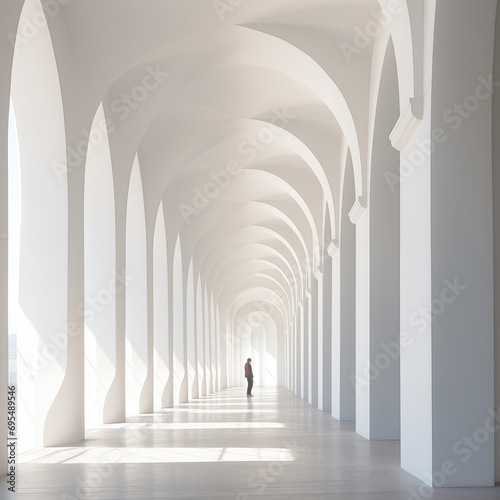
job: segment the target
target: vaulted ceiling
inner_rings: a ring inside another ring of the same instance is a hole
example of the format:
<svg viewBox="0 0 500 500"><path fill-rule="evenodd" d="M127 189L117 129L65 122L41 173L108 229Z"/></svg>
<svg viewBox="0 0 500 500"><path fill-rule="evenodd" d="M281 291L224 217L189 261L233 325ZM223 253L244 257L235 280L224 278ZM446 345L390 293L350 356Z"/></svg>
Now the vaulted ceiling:
<svg viewBox="0 0 500 500"><path fill-rule="evenodd" d="M49 19L49 24L64 23L64 30L51 30L57 60L71 60L71 70L59 67L62 84L68 78L77 78L85 92L81 97L81 108L90 120L101 102L113 132L109 136L116 190L126 191L135 154L139 157L147 218L151 227L162 201L170 243L180 235L184 256L193 257L195 269L220 297L228 309L240 294L280 289L287 298L285 319L307 288L307 275L321 267L321 253L336 236L346 154L352 162L357 191L361 190L363 163L367 139L373 38L365 27L378 26L379 2L368 0L73 0L63 3L64 19ZM57 33L65 30L68 43L58 43Z"/></svg>

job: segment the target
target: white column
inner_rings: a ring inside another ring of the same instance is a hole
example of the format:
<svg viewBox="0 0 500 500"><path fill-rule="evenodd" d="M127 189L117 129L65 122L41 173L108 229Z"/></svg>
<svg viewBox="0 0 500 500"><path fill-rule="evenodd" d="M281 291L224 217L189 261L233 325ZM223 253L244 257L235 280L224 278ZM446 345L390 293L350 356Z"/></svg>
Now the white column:
<svg viewBox="0 0 500 500"><path fill-rule="evenodd" d="M319 322L319 310L318 291L319 285L318 281L314 276L311 280L310 317L309 356L308 355L309 369L309 395L308 399L309 403L315 407L318 406L318 348Z"/></svg>
<svg viewBox="0 0 500 500"><path fill-rule="evenodd" d="M217 308L218 327L220 332L219 337L220 337L219 350L220 389L224 389L228 388L228 370L227 347L227 324L225 320L221 316L219 308Z"/></svg>
<svg viewBox="0 0 500 500"><path fill-rule="evenodd" d="M196 324L195 332L197 340L196 346L197 350L197 368L199 392L200 397L206 395L204 360L204 334L203 315L202 292L201 280L199 276L196 280L196 306L195 310Z"/></svg>
<svg viewBox="0 0 500 500"><path fill-rule="evenodd" d="M320 380L322 381L321 388L319 392L319 408L324 411L331 411L332 407L332 307L333 303L332 290L332 260L328 254L324 254L324 259L322 280L321 293L321 301L323 305L322 316L322 329L320 330L321 348L319 349L321 362ZM329 236L327 241L331 238Z"/></svg>
<svg viewBox="0 0 500 500"><path fill-rule="evenodd" d="M396 66L392 44L389 44L385 57L377 103L377 110L374 128L369 187L368 206L356 225L356 431L368 439L400 439L399 317L399 186L387 183L388 175L398 176L399 154L392 146L388 138L398 118L399 107ZM357 216L354 208L352 216Z"/></svg>
<svg viewBox="0 0 500 500"><path fill-rule="evenodd" d="M63 444L83 438L83 318L79 317L74 325L69 323L76 315L77 300L83 297L83 241L83 217L76 217L79 201L83 212L82 188L72 208L73 220L69 218L68 179L56 175L52 166L56 161L64 173L67 158L65 121L57 68L48 27L44 25L39 30L35 39L16 51L12 75L12 98L17 122L21 168L22 214L19 289L19 301L22 313L18 323L18 427L24 430L19 436L27 446ZM23 13L28 19L43 18L44 14L40 2L24 2ZM69 223L75 223L75 256L69 256ZM75 279L72 300L69 300L68 277L74 272ZM75 172L75 182L81 181L81 172ZM75 265L69 273L70 262Z"/></svg>
<svg viewBox="0 0 500 500"><path fill-rule="evenodd" d="M0 368L0 387L7 387L8 383L8 236L8 124L11 74L13 47L8 43L2 43L0 47L0 59L1 63L0 78L0 205ZM3 38L9 33L15 33L22 4L5 4L2 9L2 16L0 16L0 32ZM0 438L2 443L7 443L7 397L2 397L0 401ZM0 477L7 473L7 447L3 446L0 456Z"/></svg>
<svg viewBox="0 0 500 500"><path fill-rule="evenodd" d="M148 373L148 361L149 357L148 344L148 261L146 225L143 192L139 162L137 155L131 172L127 208L126 237L126 275L128 279L126 286L126 406L127 414L134 415L150 411L149 398L145 397L144 390Z"/></svg>
<svg viewBox="0 0 500 500"><path fill-rule="evenodd" d="M106 405L106 419L108 423L115 422L123 422L126 417L126 352L126 289L125 293L119 294L115 298L116 308L116 334L115 338L116 352L116 374L112 384L109 390ZM126 198L124 195L121 199L116 201L115 219L116 251L116 274L123 273L126 268Z"/></svg>
<svg viewBox="0 0 500 500"><path fill-rule="evenodd" d="M204 298L203 302L204 310L205 340L205 369L207 389L208 394L213 394L213 380L211 368L211 342L210 319L210 307L208 297L208 292L206 287L204 287Z"/></svg>
<svg viewBox="0 0 500 500"><path fill-rule="evenodd" d="M109 390L116 376L116 299L118 295L125 295L125 286L120 280L127 275L116 275L116 264L115 203L110 149L107 134L105 132L102 143L93 148L87 158L85 166L84 221L84 242L85 302L80 304L77 312L85 317L85 426L90 427L107 423L114 418L114 409L110 407L108 399ZM106 119L101 105L93 118L92 131Z"/></svg>
<svg viewBox="0 0 500 500"><path fill-rule="evenodd" d="M305 398L305 385L306 381L305 374L305 357L306 353L305 332L305 322L304 318L305 314L305 309L304 304L301 304L299 308L298 323L298 332L299 342L298 349L299 371L299 393L301 398Z"/></svg>
<svg viewBox="0 0 500 500"><path fill-rule="evenodd" d="M172 307L173 323L173 352L174 356L173 363L173 396L174 404L177 404L186 402L184 395L182 393L185 374L185 366L184 323L184 286L180 237L178 237L175 247L173 269L173 303Z"/></svg>
<svg viewBox="0 0 500 500"><path fill-rule="evenodd" d="M199 392L197 382L198 377L197 372L197 364L196 359L197 355L196 350L195 312L195 294L193 270L193 264L191 260L187 277L186 294L186 302L185 306L186 310L186 344L187 348L186 357L187 382L188 384L188 400L199 397Z"/></svg>
<svg viewBox="0 0 500 500"><path fill-rule="evenodd" d="M369 439L370 435L370 423L369 419L370 413L370 378L369 374L371 369L370 360L370 329L369 325L370 313L369 292L370 288L369 275L370 271L369 258L369 213L365 213L356 224L356 293L355 305L356 357L356 432Z"/></svg>
<svg viewBox="0 0 500 500"><path fill-rule="evenodd" d="M266 364L267 342L267 333L266 329L265 324L261 322L256 328L258 332L259 346L260 356L259 369L260 373L258 385L263 386L269 386L269 380L267 368Z"/></svg>
<svg viewBox="0 0 500 500"><path fill-rule="evenodd" d="M324 375L325 367L324 344L324 330L323 326L324 316L323 312L325 307L324 302L324 279L322 273L318 273L316 279L318 280L317 303L318 304L317 311L318 318L317 333L317 359L316 368L318 381L317 390L317 407L323 411L324 387Z"/></svg>
<svg viewBox="0 0 500 500"><path fill-rule="evenodd" d="M304 301L304 312L303 316L304 332L304 364L303 368L304 378L304 391L303 398L309 402L309 398L310 390L309 383L311 379L309 371L310 369L309 354L311 351L310 341L311 335L311 296L310 291L306 294Z"/></svg>
<svg viewBox="0 0 500 500"><path fill-rule="evenodd" d="M407 176L401 187L401 327L405 333L407 346L401 351L401 455L404 468L427 483L436 486L492 486L494 481L492 428L494 359L493 354L493 330L492 177L491 84L496 1L487 0L477 3L439 0L436 8L435 25L430 1L426 22L426 79L424 93L424 120L415 138L403 153L403 162L413 167L412 175Z"/></svg>
<svg viewBox="0 0 500 500"><path fill-rule="evenodd" d="M354 179L351 165L348 161L346 168L344 179L340 225L339 248L332 256L332 281L333 285L332 298L332 416L339 420L355 420L355 256L356 252L355 235L355 227L349 219L348 215L354 201Z"/></svg>
<svg viewBox="0 0 500 500"><path fill-rule="evenodd" d="M494 292L495 324L495 400L494 406L498 410L500 407L500 141L495 140L493 143L493 193L494 237ZM500 9L497 8L495 36L494 67L493 81L497 82L500 81L500 34ZM493 137L500 137L500 94L496 91L493 95ZM495 481L500 483L500 432L495 432Z"/></svg>
<svg viewBox="0 0 500 500"><path fill-rule="evenodd" d="M211 291L209 295L210 313L210 330L211 334L210 338L211 342L210 355L210 362L211 376L213 383L213 387L212 392L218 392L217 362L217 343L216 320L214 302L213 298L213 294Z"/></svg>
<svg viewBox="0 0 500 500"><path fill-rule="evenodd" d="M167 299L168 319L168 331L167 335L168 339L168 357L169 375L166 386L164 395L166 407L174 407L174 380L175 376L174 351L174 299L174 265L175 241L169 241L167 233Z"/></svg>
<svg viewBox="0 0 500 500"><path fill-rule="evenodd" d="M219 309L216 303L214 301L215 326L216 336L215 334L216 344L216 356L215 365L217 381L217 390L220 391L221 389L221 381L222 369L221 362L222 364L221 357L221 341L222 339L220 325Z"/></svg>
<svg viewBox="0 0 500 500"><path fill-rule="evenodd" d="M226 389L230 387L229 377L230 371L230 360L228 354L229 331L228 324L226 318L221 316L221 320L220 322L222 339L221 342L221 360L222 366L221 385L221 389Z"/></svg>
<svg viewBox="0 0 500 500"><path fill-rule="evenodd" d="M169 310L168 289L168 270L167 247L165 228L165 222L162 203L160 203L155 227L153 257L153 320L154 342L154 409L160 409L169 406L170 401L166 398L167 390L167 386L170 374L171 367L169 363L169 331L168 327L171 310Z"/></svg>
<svg viewBox="0 0 500 500"><path fill-rule="evenodd" d="M2 118L0 122L0 153L1 157L0 164L0 387L8 387L8 265L8 155L7 151L9 94L6 75L10 75L10 71L2 65L2 71L0 71L0 114ZM2 397L0 403L0 438L2 443L7 443L7 397ZM7 472L7 446L3 446L0 456L0 476L4 476ZM0 49L3 61L6 54ZM3 18L0 22L3 31Z"/></svg>
<svg viewBox="0 0 500 500"><path fill-rule="evenodd" d="M293 318L289 323L288 328L288 350L287 373L288 380L287 385L287 389L294 393L295 391L295 378L294 374L295 366L294 346L295 342L293 322Z"/></svg>
<svg viewBox="0 0 500 500"><path fill-rule="evenodd" d="M298 353L299 345L299 333L297 328L298 320L298 311L293 315L292 324L293 347L291 363L292 373L292 381L293 393L298 396L300 391L299 386L299 357Z"/></svg>
<svg viewBox="0 0 500 500"><path fill-rule="evenodd" d="M252 357L251 350L251 335L252 331L250 325L245 320L244 329L236 332L235 350L235 378L237 387L244 386L246 385L246 381L243 368L248 357Z"/></svg>

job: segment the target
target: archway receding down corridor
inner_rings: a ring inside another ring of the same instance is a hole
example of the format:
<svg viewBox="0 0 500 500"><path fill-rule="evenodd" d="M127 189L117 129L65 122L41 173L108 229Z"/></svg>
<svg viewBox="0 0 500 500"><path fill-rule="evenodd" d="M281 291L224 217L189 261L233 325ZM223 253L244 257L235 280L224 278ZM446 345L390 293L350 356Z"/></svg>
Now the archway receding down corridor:
<svg viewBox="0 0 500 500"><path fill-rule="evenodd" d="M20 498L316 498L418 499L458 497L499 498L500 439L495 368L499 363L495 307L496 237L491 175L496 171L494 143L498 57L497 1L459 2L448 0L127 0L23 0L22 7L9 5L0 19L2 67L1 103L12 111L5 124L5 153L0 180L10 174L0 211L0 283L10 281L9 290L0 290L0 312L10 310L0 328L0 366L8 367L7 338L19 370L8 408L0 404L0 437L15 451L16 467L0 456L0 475L10 472ZM252 358L255 397L246 397L243 364Z"/></svg>

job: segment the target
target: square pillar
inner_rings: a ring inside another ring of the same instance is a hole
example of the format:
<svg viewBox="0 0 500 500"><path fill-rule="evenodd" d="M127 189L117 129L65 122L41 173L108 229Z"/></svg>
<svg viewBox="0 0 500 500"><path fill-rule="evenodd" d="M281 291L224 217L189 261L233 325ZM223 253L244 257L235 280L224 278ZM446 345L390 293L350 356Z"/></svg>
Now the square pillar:
<svg viewBox="0 0 500 500"><path fill-rule="evenodd" d="M487 0L478 3L438 0L427 5L425 30L427 34L426 42L423 122L401 157L401 214L401 453L402 467L429 485L452 487L492 486L494 482L493 441L492 431L495 425L493 390L493 242L492 219L492 148L491 83L496 2Z"/></svg>

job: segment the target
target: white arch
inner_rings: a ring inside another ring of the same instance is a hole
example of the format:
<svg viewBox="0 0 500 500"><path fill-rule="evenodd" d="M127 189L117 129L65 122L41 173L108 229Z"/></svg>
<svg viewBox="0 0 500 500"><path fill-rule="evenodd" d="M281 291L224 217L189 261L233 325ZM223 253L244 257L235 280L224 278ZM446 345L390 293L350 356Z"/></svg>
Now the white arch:
<svg viewBox="0 0 500 500"><path fill-rule="evenodd" d="M235 137L242 128L255 136L263 127L275 134L272 143L274 149L261 151L257 168L250 162L240 160L238 164L240 170L236 177L230 178L229 183L231 188L238 179L256 179L260 178L257 185L267 183L281 189L297 202L307 219L313 234L313 240L311 244L315 249L319 247L318 233L321 226L321 221L315 219L307 203L313 194L307 184L302 184L300 192L295 189L285 180L272 173L265 170L266 163L273 165L279 155L294 154L306 164L322 189L323 194L331 213L335 214L335 205L331 188L325 169L311 149L301 140L289 131L285 129L260 120L250 119L240 119L228 122L221 127L215 127L209 136L204 138L197 150L192 151L187 159L177 167L178 177L171 176L171 180L175 179L175 189L171 190L166 186L164 195L168 192L168 198L176 205L182 202L181 195L185 198L183 202L191 201L194 179L208 169L213 167L214 158L219 158L227 146L225 144ZM177 208L175 212L182 220L182 214ZM225 143L217 142L221 136L225 138ZM337 232L332 224L332 234Z"/></svg>
<svg viewBox="0 0 500 500"><path fill-rule="evenodd" d="M407 0L399 3L399 8L401 8L401 13L393 17L389 26L391 36L393 40L398 71L398 76L400 103L400 109L403 110L409 105L411 97L423 97L423 45L424 39L423 26L423 4L420 2L413 2ZM378 0L382 9L387 9L390 0ZM418 84L415 79L421 80ZM412 17L410 11L414 11Z"/></svg>

